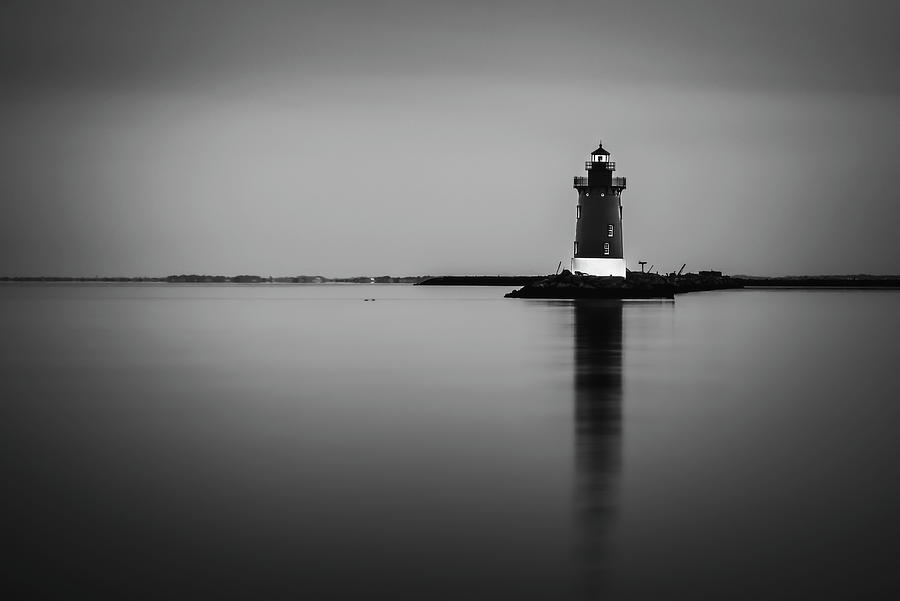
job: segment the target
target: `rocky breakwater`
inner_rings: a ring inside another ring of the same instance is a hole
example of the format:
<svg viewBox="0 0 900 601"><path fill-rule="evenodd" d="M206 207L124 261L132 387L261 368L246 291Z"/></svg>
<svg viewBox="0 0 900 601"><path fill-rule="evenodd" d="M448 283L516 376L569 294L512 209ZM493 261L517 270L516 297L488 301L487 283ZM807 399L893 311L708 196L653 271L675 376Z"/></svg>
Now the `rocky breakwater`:
<svg viewBox="0 0 900 601"><path fill-rule="evenodd" d="M632 272L628 272L626 278L593 276L576 273L576 275L565 269L562 273L544 278L528 284L505 295L508 298L557 299L603 298L608 299L650 299L654 298L671 299L677 293L736 288L742 288L742 283L718 272L705 272L680 275L673 274L665 275Z"/></svg>
<svg viewBox="0 0 900 601"><path fill-rule="evenodd" d="M564 269L560 274L549 276L506 294L506 298L559 299L592 298L621 299L644 298L674 298L675 287L660 276L653 278L644 278L622 277L605 277L576 274Z"/></svg>
<svg viewBox="0 0 900 601"><path fill-rule="evenodd" d="M657 277L664 277L674 282L676 294L703 291L744 288L744 283L742 280L723 274L719 271L701 271L698 273L688 273L680 275L670 274L667 276L654 276ZM634 274L637 275L656 275L654 274Z"/></svg>

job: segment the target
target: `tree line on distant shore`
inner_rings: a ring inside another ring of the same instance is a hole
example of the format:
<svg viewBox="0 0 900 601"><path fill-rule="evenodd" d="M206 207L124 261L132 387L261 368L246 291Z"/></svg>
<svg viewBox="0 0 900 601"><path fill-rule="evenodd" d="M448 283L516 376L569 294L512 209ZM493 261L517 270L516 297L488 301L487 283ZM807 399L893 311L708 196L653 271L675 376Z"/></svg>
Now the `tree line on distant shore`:
<svg viewBox="0 0 900 601"><path fill-rule="evenodd" d="M169 276L161 280L172 283L417 283L432 276L405 276L401 277L387 276L360 276L345 278L329 278L322 276L301 275L297 276L264 277L256 275L217 276L191 274L187 275L182 274Z"/></svg>
<svg viewBox="0 0 900 601"><path fill-rule="evenodd" d="M405 276L401 277L385 276L361 276L346 278L329 278L321 276L300 275L296 276L265 277L256 275L239 275L235 276L192 274L181 274L162 277L106 277L102 276L84 277L38 276L12 276L0 277L0 282L151 282L174 283L247 283L251 284L266 283L417 283L427 279L432 276Z"/></svg>

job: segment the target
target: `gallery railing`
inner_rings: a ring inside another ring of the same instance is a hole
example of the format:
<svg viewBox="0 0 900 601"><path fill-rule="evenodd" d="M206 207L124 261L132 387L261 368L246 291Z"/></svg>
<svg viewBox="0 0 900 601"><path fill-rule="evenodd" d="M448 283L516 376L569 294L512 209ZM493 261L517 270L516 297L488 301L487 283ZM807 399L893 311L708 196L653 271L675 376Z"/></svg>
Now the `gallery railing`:
<svg viewBox="0 0 900 601"><path fill-rule="evenodd" d="M613 177L608 185L611 187L626 188L626 177ZM574 176L574 187L585 187L589 186L589 178L582 176ZM602 186L603 184L596 183L595 186Z"/></svg>

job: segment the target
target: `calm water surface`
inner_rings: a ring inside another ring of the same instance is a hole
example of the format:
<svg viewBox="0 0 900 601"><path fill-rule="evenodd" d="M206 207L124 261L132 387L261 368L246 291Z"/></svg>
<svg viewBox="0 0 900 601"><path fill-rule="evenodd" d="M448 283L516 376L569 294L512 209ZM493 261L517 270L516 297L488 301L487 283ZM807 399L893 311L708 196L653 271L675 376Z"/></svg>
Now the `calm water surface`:
<svg viewBox="0 0 900 601"><path fill-rule="evenodd" d="M440 599L895 599L900 592L900 385L900 292L751 290L685 295L672 302L550 302L502 299L505 289L386 286L4 285L0 287L0 349L3 509L6 583L15 590L51 598Z"/></svg>

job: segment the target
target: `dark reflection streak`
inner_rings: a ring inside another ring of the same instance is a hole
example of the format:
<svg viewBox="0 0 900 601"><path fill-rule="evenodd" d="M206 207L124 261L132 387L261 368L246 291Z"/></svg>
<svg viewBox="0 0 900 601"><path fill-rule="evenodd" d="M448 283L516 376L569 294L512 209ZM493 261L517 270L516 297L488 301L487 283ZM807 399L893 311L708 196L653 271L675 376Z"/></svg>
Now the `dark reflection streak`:
<svg viewBox="0 0 900 601"><path fill-rule="evenodd" d="M616 493L621 464L623 337L622 301L574 301L574 395L575 489L576 550L579 573L579 593L587 598L597 597L605 590L604 547L615 511Z"/></svg>

